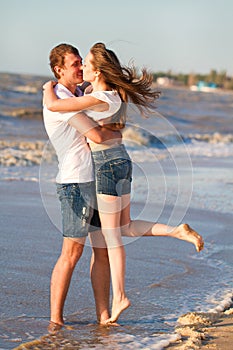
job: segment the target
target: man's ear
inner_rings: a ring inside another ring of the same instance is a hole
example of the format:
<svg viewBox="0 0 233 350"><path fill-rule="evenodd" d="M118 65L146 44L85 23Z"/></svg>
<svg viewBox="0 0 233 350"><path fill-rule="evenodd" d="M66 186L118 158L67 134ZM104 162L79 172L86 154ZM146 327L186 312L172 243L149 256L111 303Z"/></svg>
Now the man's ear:
<svg viewBox="0 0 233 350"><path fill-rule="evenodd" d="M61 75L61 72L62 68L58 66L55 66L54 68L55 72L59 75Z"/></svg>

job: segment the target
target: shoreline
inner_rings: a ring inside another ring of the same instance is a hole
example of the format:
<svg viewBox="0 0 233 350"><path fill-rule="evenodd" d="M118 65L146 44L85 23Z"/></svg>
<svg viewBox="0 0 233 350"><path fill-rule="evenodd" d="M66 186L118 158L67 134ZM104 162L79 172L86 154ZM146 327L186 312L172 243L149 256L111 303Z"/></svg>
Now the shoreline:
<svg viewBox="0 0 233 350"><path fill-rule="evenodd" d="M233 340L233 310L232 306L226 310L221 312L203 313L191 312L181 316L179 319L183 324L176 327L175 331L179 340L173 341L167 346L159 349L176 350L196 350L200 349L205 350L229 350L232 348ZM41 350L43 345L43 341L48 342L53 342L50 335L45 335L41 337L28 342L24 342L12 349L15 350L21 350L25 349L32 350L36 348Z"/></svg>
<svg viewBox="0 0 233 350"><path fill-rule="evenodd" d="M222 312L204 313L189 313L180 317L179 320L184 323L176 327L175 331L181 336L181 339L169 345L166 349L171 350L194 350L198 349L209 350L229 350L232 348L233 340L233 309L231 304L231 307Z"/></svg>

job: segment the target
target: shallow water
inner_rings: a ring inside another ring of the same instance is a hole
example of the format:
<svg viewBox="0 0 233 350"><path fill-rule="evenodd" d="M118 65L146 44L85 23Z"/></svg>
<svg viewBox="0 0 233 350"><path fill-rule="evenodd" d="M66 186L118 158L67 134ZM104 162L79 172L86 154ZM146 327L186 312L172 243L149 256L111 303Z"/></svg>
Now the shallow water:
<svg viewBox="0 0 233 350"><path fill-rule="evenodd" d="M55 343L61 349L70 344L80 349L91 348L100 348L104 343L105 348L132 349L161 348L161 335L166 338L174 332L174 327L179 316L190 311L201 311L206 312L217 307L227 307L233 288L232 282L233 250L232 226L233 222L232 214L208 209L197 209L178 207L181 216L185 214L184 219L205 237L205 250L196 254L194 247L188 243L164 237L150 238L125 239L127 259L126 289L133 306L125 311L120 319L121 327L104 329L96 324L93 298L90 284L88 267L91 251L88 245L75 273L66 304L65 312L68 326L72 329L65 329L55 337L47 336L41 340L41 336L45 335L48 322L48 296L50 274L59 252L61 240L60 233L49 220L41 202L38 182L29 182L6 181L1 183L2 200L1 205L1 223L5 230L1 236L1 254L2 290L1 297L0 348L9 349L21 343L38 339L43 342L36 345L44 349L52 349ZM134 218L142 217L148 220L155 218L165 223L172 213L172 206L166 205L156 210L157 203L144 205L134 201L132 208Z"/></svg>

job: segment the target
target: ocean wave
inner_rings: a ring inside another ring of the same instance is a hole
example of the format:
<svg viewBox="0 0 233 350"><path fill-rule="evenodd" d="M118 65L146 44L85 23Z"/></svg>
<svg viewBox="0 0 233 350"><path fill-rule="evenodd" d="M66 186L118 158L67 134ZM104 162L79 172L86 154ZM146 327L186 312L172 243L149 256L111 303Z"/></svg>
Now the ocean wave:
<svg viewBox="0 0 233 350"><path fill-rule="evenodd" d="M39 91L38 87L27 85L18 85L20 86L16 86L10 89L12 90L12 91L25 93L28 94L35 94L39 92Z"/></svg>
<svg viewBox="0 0 233 350"><path fill-rule="evenodd" d="M172 157L175 159L182 157L189 158L190 156L197 157L203 156L208 157L229 157L233 156L233 142L228 142L229 139L223 137L221 142L213 142L216 140L215 136L211 137L211 135L205 136L208 141L205 141L201 138L192 138L192 141L186 142L180 140L176 140L174 136L165 136L154 143L148 145L145 141L147 139L145 135L145 139L140 139L138 136L136 143L134 139L124 138L124 142L133 161L137 163L146 162L156 162ZM17 166L25 166L40 165L42 160L48 163L55 162L57 167L57 156L52 146L46 146L46 141L10 141L2 140L0 143L0 165L8 167ZM44 151L46 147L46 153Z"/></svg>
<svg viewBox="0 0 233 350"><path fill-rule="evenodd" d="M12 166L24 166L39 165L41 162L42 156L44 161L51 162L55 160L56 156L54 151L51 146L51 151L44 154L44 149L47 142L41 141L34 141L36 142L28 141L0 141L0 152L1 150L0 159L0 165L9 167Z"/></svg>
<svg viewBox="0 0 233 350"><path fill-rule="evenodd" d="M4 116L17 118L32 119L42 119L42 110L41 108L37 108L23 107L24 108L18 107L15 108L13 107L9 108L2 108L1 111L1 115Z"/></svg>
<svg viewBox="0 0 233 350"><path fill-rule="evenodd" d="M42 118L42 87L47 78L43 77L39 77L30 75L10 74L4 73L0 73L0 100L1 104L0 111L0 116L27 118L35 119Z"/></svg>
<svg viewBox="0 0 233 350"><path fill-rule="evenodd" d="M162 147L163 145L162 140L146 130L142 128L138 127L126 127L124 131L123 132L123 139L128 142L132 141L134 144L138 145L151 146L155 146Z"/></svg>
<svg viewBox="0 0 233 350"><path fill-rule="evenodd" d="M123 133L123 138L128 141L131 141L137 145L141 145L160 148L165 148L168 146L177 145L183 143L188 144L194 142L192 141L197 141L204 142L212 144L217 144L221 143L224 144L228 144L233 143L233 134L223 134L218 132L201 134L199 133L192 134L190 133L186 135L182 134L169 133L169 134L164 133L155 135L151 132L139 127L127 127Z"/></svg>
<svg viewBox="0 0 233 350"><path fill-rule="evenodd" d="M233 143L233 134L222 134L218 132L216 132L212 134L205 133L207 134L189 134L188 136L188 140L193 140L205 142L212 144L222 143L225 144ZM187 138L183 137L184 140L187 140L185 139Z"/></svg>
<svg viewBox="0 0 233 350"><path fill-rule="evenodd" d="M16 74L4 73L0 72L0 91L13 91L28 94L36 94L41 91L44 82L50 79L48 78L50 77L25 74Z"/></svg>

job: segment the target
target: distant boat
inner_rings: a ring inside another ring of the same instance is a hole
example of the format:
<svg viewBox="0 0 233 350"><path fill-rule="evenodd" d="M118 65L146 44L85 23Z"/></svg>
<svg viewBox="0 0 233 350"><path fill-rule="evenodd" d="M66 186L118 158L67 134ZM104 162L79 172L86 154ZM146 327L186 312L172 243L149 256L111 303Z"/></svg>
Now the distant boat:
<svg viewBox="0 0 233 350"><path fill-rule="evenodd" d="M218 86L214 83L209 83L202 81L200 81L195 85L190 86L190 90L193 91L210 92L212 92L216 91L217 87Z"/></svg>

